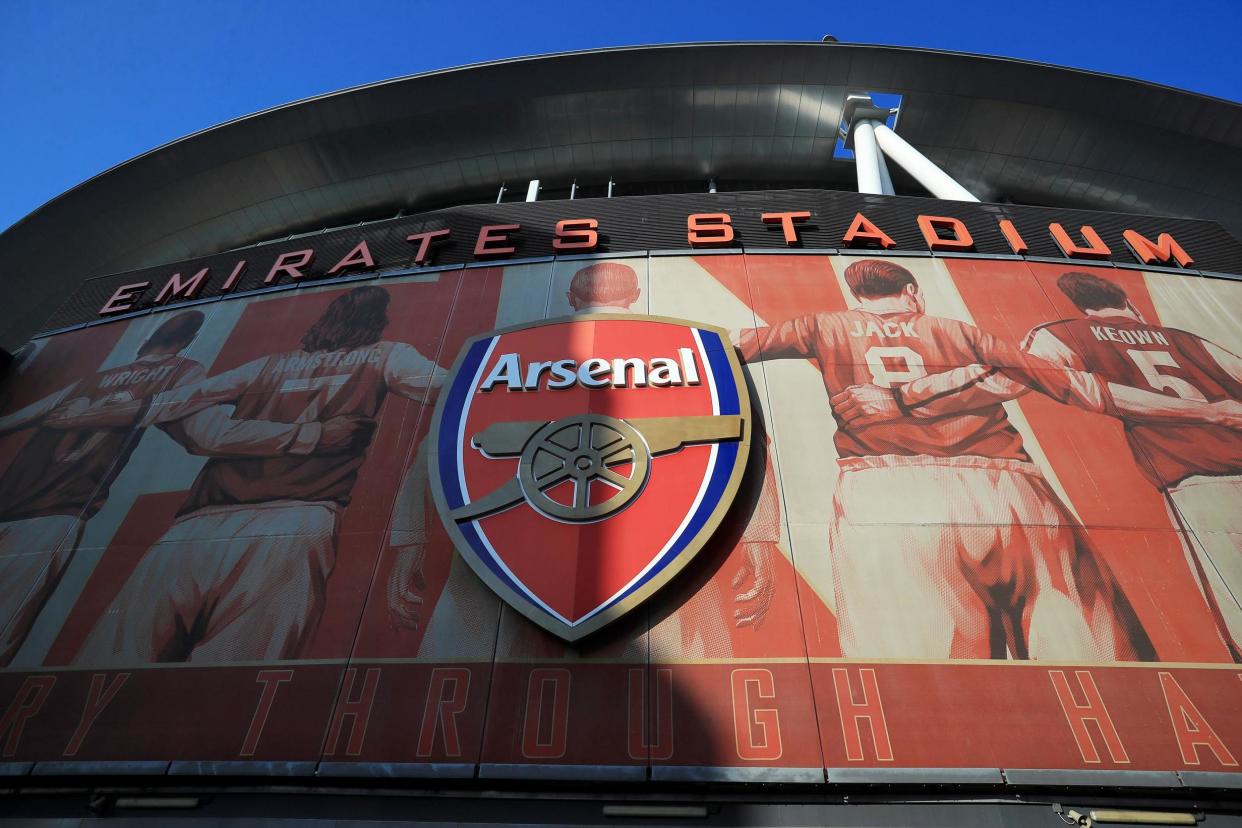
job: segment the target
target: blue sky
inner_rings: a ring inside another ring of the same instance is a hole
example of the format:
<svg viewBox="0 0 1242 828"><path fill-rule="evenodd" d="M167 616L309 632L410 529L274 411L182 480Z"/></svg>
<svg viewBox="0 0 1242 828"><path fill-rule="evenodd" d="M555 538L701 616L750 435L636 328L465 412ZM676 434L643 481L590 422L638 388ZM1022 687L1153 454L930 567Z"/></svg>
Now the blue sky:
<svg viewBox="0 0 1242 828"><path fill-rule="evenodd" d="M1234 100L1242 100L1242 59L1238 55L1242 0L1040 0L882 0L765 0L586 2L398 2L302 0L0 0L0 109L6 116L0 131L0 228L7 227L51 198L111 166L183 135L274 105L367 82L483 60L604 46L712 40L817 40L829 32L844 41L941 48L1037 60L1135 77Z"/></svg>

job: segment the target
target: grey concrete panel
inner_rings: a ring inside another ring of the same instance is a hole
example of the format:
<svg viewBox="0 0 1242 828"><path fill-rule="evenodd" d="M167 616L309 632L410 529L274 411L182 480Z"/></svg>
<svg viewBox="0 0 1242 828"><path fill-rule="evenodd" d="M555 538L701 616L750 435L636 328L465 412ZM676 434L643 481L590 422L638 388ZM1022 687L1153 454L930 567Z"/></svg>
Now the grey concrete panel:
<svg viewBox="0 0 1242 828"><path fill-rule="evenodd" d="M885 767L846 767L842 768L827 768L828 782L833 783L923 784L1002 784L1004 779L999 768L907 768Z"/></svg>
<svg viewBox="0 0 1242 828"><path fill-rule="evenodd" d="M1178 788L1182 785L1176 773L1171 771L1072 770L1042 769L1004 769L1005 780L1012 785L1083 786L1140 787Z"/></svg>
<svg viewBox="0 0 1242 828"><path fill-rule="evenodd" d="M794 783L820 783L825 781L824 768L754 767L707 767L664 765L656 765L651 768L653 781L701 782Z"/></svg>

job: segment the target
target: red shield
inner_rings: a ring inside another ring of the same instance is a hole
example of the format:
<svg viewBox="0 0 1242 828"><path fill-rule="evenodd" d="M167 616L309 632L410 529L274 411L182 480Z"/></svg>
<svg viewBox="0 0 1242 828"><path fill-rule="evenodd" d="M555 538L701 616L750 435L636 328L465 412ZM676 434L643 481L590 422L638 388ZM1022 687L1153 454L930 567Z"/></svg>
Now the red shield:
<svg viewBox="0 0 1242 828"><path fill-rule="evenodd" d="M503 599L548 630L570 641L583 637L636 606L685 566L719 524L738 487L745 466L750 428L749 401L736 354L721 330L680 320L617 314L567 318L526 325L475 338L465 345L439 401L433 426L432 481L438 509L462 557Z"/></svg>

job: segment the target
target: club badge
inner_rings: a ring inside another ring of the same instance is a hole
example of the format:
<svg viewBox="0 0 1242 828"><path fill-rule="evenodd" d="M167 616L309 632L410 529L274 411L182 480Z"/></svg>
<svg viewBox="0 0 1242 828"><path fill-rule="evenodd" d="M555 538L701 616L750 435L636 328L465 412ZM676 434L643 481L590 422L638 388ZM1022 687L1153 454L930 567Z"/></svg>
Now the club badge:
<svg viewBox="0 0 1242 828"><path fill-rule="evenodd" d="M477 337L466 343L441 394L432 427L431 479L437 508L460 554L480 577L514 608L559 637L573 642L609 623L644 601L687 564L719 526L739 486L746 463L751 425L748 396L737 356L721 329L663 317L604 314L540 321Z"/></svg>

